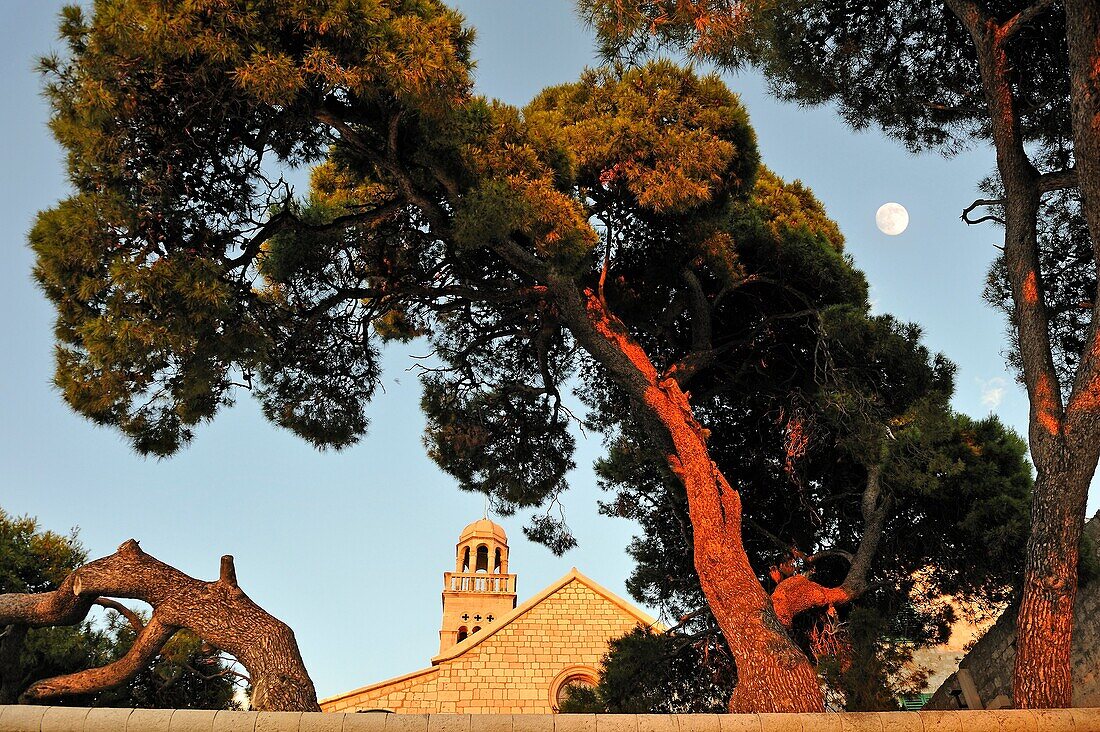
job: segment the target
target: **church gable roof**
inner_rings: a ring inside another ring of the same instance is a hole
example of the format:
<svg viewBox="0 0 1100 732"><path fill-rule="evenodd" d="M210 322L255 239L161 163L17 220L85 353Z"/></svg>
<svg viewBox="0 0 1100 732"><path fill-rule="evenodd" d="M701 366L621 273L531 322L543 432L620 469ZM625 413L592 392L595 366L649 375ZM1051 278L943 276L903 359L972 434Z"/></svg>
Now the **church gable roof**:
<svg viewBox="0 0 1100 732"><path fill-rule="evenodd" d="M660 627L657 620L621 597L603 587L574 568L564 576L521 604L491 627L486 627L431 659L433 666L458 657L485 643L495 635L522 618L545 601L574 582L581 584L616 607L625 616L644 626L651 627Z"/></svg>
<svg viewBox="0 0 1100 732"><path fill-rule="evenodd" d="M399 690L407 691L430 684L438 675L440 669L436 666L432 666L361 687L325 698L318 702L324 706L333 708L324 711L334 711L353 707L355 702L363 698L372 699L383 695L390 691Z"/></svg>

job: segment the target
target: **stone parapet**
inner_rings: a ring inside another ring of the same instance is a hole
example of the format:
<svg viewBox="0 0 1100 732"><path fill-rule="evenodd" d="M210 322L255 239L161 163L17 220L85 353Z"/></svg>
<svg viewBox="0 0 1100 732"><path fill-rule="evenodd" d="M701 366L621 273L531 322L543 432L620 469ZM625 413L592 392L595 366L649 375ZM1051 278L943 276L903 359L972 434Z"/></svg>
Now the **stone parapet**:
<svg viewBox="0 0 1100 732"><path fill-rule="evenodd" d="M934 711L930 712L706 715L539 715L451 714L403 715L380 713L312 713L121 709L26 706L0 706L0 732L1100 732L1100 707L1063 710Z"/></svg>

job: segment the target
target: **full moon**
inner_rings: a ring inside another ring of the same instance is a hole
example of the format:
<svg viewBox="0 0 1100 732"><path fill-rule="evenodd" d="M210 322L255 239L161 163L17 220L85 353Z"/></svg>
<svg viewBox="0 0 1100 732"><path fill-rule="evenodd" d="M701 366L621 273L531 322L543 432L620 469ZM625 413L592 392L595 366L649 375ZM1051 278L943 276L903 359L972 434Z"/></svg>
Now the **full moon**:
<svg viewBox="0 0 1100 732"><path fill-rule="evenodd" d="M893 236L900 234L908 227L909 217L907 210L900 204L893 202L889 202L882 205L877 211L875 217L877 227L885 234Z"/></svg>

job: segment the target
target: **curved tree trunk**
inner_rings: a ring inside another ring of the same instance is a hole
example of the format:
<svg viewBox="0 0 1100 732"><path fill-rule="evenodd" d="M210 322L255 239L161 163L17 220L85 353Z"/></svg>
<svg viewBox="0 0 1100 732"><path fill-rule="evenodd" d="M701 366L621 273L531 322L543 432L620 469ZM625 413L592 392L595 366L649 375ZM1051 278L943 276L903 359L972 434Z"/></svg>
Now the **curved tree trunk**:
<svg viewBox="0 0 1100 732"><path fill-rule="evenodd" d="M550 274L548 283L563 318L578 341L631 394L654 429L654 437L665 445L669 467L685 486L694 540L694 560L702 589L736 663L738 682L729 706L732 712L824 712L824 698L814 666L789 636L749 561L742 541L741 498L712 460L706 445L708 433L694 418L687 395L673 378L660 376L646 354L593 291L579 292L570 281Z"/></svg>
<svg viewBox="0 0 1100 732"><path fill-rule="evenodd" d="M15 624L33 627L77 624L83 620L94 602L103 595L144 601L153 607L153 614L125 657L107 666L39 681L22 692L25 701L42 701L64 696L92 692L121 685L145 668L177 630L185 628L236 658L248 670L253 688L252 707L257 710L319 711L314 685L306 671L292 629L256 605L237 585L231 556L222 557L221 578L209 583L191 577L143 552L136 541L130 540L121 545L116 553L78 568L67 577L56 591L45 593L0 595L0 625Z"/></svg>
<svg viewBox="0 0 1100 732"><path fill-rule="evenodd" d="M815 668L789 636L776 614L771 600L750 564L742 542L740 497L710 459L706 449L702 430L686 410L679 426L670 418L667 423L675 426L676 453L669 455L669 464L687 489L694 542L694 561L705 596L736 662L738 681L729 704L730 712L769 712L824 711L824 700ZM688 410L687 401L677 385L666 382L661 385L670 402Z"/></svg>

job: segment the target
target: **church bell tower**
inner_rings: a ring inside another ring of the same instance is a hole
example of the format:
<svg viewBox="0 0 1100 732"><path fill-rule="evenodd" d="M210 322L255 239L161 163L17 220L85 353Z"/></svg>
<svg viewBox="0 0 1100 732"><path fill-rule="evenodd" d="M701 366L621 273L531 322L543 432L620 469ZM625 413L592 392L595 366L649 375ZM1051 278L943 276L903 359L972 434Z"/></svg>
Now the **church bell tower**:
<svg viewBox="0 0 1100 732"><path fill-rule="evenodd" d="M455 572L444 572L443 615L440 637L440 654L478 631L488 630L516 606L516 575L508 573L508 545L505 529L485 518L468 525L461 533L456 548Z"/></svg>

